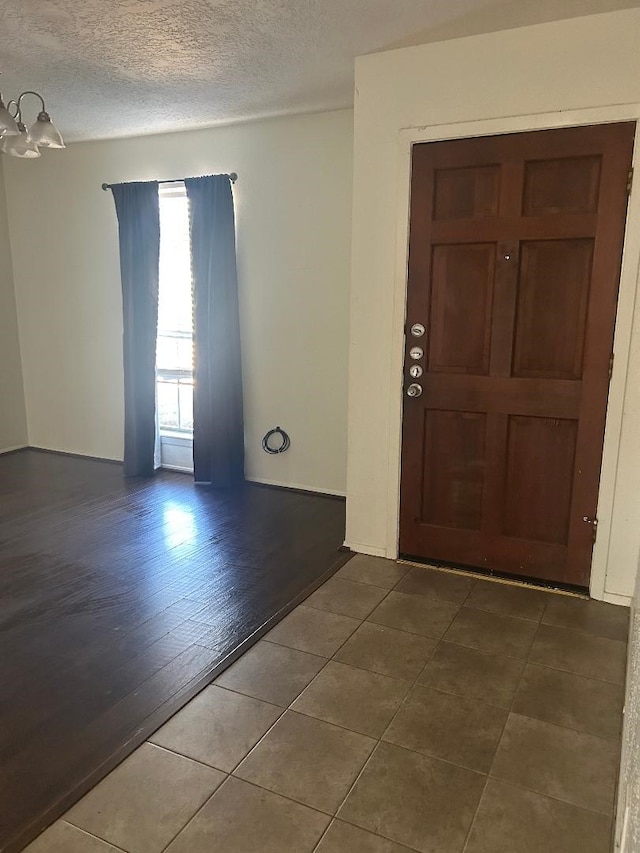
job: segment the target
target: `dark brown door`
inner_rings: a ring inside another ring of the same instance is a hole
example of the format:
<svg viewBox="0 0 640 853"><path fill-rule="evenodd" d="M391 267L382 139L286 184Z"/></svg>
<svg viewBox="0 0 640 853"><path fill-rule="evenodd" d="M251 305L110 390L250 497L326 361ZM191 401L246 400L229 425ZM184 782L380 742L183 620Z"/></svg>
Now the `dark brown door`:
<svg viewBox="0 0 640 853"><path fill-rule="evenodd" d="M413 155L402 459L400 551L405 555L583 586L589 581L615 316L635 123L624 123L415 145Z"/></svg>

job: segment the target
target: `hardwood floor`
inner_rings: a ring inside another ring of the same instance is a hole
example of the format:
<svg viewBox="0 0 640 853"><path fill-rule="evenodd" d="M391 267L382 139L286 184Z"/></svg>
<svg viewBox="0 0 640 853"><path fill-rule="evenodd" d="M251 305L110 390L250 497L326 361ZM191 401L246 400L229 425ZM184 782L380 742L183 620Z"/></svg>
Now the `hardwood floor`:
<svg viewBox="0 0 640 853"><path fill-rule="evenodd" d="M7 853L19 850L236 657L280 616L301 600L346 559L338 551L344 532L344 502L340 499L248 485L231 495L194 487L189 476L164 472L152 480L124 480L120 465L29 450L0 457L0 850Z"/></svg>

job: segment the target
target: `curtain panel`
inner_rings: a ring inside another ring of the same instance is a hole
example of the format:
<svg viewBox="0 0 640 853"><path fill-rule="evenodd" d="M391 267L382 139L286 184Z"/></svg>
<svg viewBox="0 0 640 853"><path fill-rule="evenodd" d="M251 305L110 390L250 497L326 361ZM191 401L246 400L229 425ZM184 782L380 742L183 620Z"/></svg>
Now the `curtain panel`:
<svg viewBox="0 0 640 853"><path fill-rule="evenodd" d="M194 476L196 482L218 488L229 488L244 482L244 427L239 314L236 260L234 207L231 181L226 174L185 179L185 185L190 205L194 306Z"/></svg>
<svg viewBox="0 0 640 853"><path fill-rule="evenodd" d="M124 409L125 413L124 436L124 476L152 476L155 470L156 412L155 372L158 305L160 230L158 182L138 182L113 185L112 190L118 219L120 260L123 306Z"/></svg>

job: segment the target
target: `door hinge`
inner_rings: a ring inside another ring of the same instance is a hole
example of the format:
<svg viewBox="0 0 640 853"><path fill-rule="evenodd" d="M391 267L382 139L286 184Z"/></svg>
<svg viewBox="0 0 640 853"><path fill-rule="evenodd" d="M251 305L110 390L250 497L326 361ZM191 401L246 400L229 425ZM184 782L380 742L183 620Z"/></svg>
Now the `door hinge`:
<svg viewBox="0 0 640 853"><path fill-rule="evenodd" d="M609 361L609 363L608 380L611 381L612 377L614 361L614 353L611 353Z"/></svg>
<svg viewBox="0 0 640 853"><path fill-rule="evenodd" d="M633 167L628 171L626 190L627 190L627 194L630 194L632 189L633 177L634 171Z"/></svg>

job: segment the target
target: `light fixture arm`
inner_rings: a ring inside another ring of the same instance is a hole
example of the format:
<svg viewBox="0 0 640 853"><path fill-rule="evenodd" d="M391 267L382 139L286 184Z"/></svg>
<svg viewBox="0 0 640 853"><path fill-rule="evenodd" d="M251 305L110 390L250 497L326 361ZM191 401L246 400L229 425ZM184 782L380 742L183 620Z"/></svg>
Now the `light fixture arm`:
<svg viewBox="0 0 640 853"><path fill-rule="evenodd" d="M21 114L21 107L22 99L27 95L32 95L36 97L40 100L41 104L41 112L46 114L46 108L44 100L42 96L38 92L31 90L27 90L20 94L17 100L18 109Z"/></svg>

